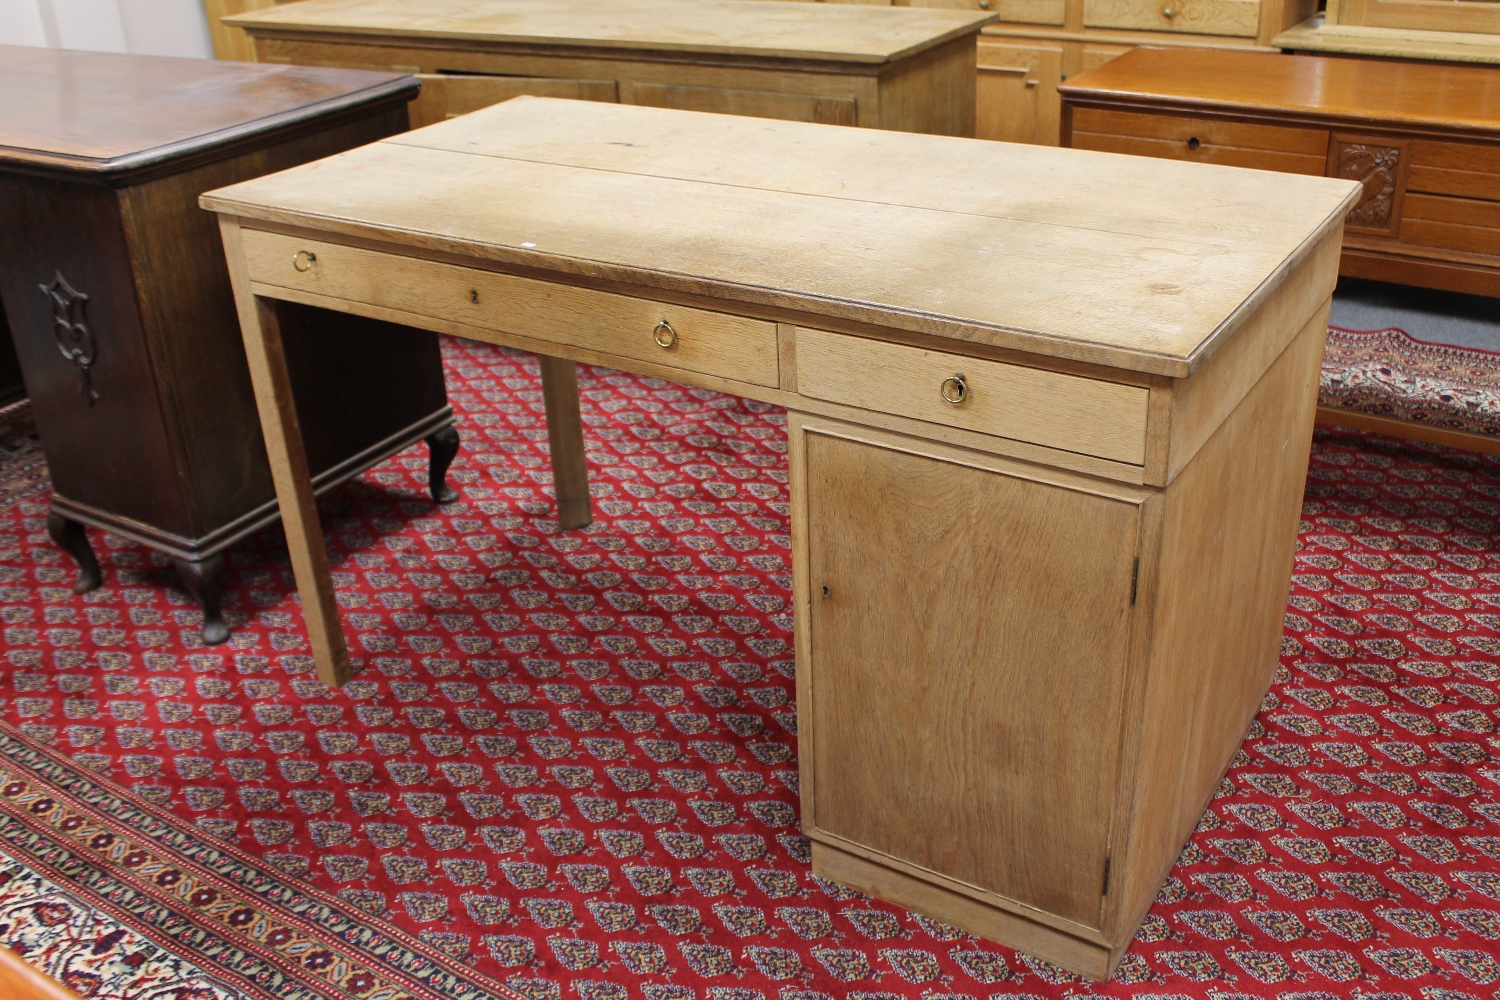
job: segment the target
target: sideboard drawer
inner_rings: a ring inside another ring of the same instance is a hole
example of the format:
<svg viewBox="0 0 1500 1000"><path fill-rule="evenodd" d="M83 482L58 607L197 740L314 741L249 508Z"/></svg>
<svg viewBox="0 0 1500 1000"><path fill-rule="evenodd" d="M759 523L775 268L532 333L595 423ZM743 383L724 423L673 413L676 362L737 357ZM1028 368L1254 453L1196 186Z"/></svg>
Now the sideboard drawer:
<svg viewBox="0 0 1500 1000"><path fill-rule="evenodd" d="M445 120L524 95L615 102L618 98L616 81L446 73L417 75L423 86L419 96L407 106L410 127L414 129Z"/></svg>
<svg viewBox="0 0 1500 1000"><path fill-rule="evenodd" d="M1321 176L1325 173L1329 133L1326 129L1286 127L1079 107L1072 111L1072 147Z"/></svg>
<svg viewBox="0 0 1500 1000"><path fill-rule="evenodd" d="M251 281L357 302L406 313L721 378L770 387L780 385L775 323L567 285L245 228L242 237Z"/></svg>
<svg viewBox="0 0 1500 1000"><path fill-rule="evenodd" d="M1407 244L1496 256L1500 256L1500 203L1434 195L1408 193L1405 198L1400 226L1400 241Z"/></svg>
<svg viewBox="0 0 1500 1000"><path fill-rule="evenodd" d="M1412 145L1407 177L1407 190L1412 191L1500 201L1500 147L1475 143L1416 139Z"/></svg>
<svg viewBox="0 0 1500 1000"><path fill-rule="evenodd" d="M1228 36L1251 37L1257 34L1260 8L1258 0L1083 0L1083 24L1088 27L1179 32Z"/></svg>
<svg viewBox="0 0 1500 1000"><path fill-rule="evenodd" d="M799 328L796 334L797 392L819 399L1136 465L1144 464L1148 389L1134 386L814 330ZM962 375L964 391L946 379ZM944 398L944 390L951 397L963 397L958 403Z"/></svg>

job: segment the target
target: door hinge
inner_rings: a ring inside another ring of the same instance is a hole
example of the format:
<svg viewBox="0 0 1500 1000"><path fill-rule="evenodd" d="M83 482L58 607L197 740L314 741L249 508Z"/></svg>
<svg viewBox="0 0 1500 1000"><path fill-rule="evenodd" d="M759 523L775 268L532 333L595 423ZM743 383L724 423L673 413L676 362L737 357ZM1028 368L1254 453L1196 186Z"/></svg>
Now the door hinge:
<svg viewBox="0 0 1500 1000"><path fill-rule="evenodd" d="M1111 859L1107 857L1105 863L1104 869L1102 895L1107 896L1109 891L1111 871Z"/></svg>
<svg viewBox="0 0 1500 1000"><path fill-rule="evenodd" d="M1134 607L1137 597L1137 590L1139 566L1139 558L1137 557L1134 561L1132 573L1132 577L1130 599L1130 605Z"/></svg>

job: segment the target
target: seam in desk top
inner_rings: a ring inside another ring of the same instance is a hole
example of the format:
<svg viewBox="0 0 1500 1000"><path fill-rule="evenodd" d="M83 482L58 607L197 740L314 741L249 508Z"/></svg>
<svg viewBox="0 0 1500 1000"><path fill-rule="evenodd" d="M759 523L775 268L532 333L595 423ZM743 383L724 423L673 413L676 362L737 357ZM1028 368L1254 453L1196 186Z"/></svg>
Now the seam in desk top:
<svg viewBox="0 0 1500 1000"><path fill-rule="evenodd" d="M877 205L980 219L1003 220L1018 224L1160 241L1166 243L1218 248L1226 252L1251 256L1265 256L1271 252L1235 248L1216 242L1178 237L1155 237L1111 228L1018 218L1008 215L994 215L913 204L901 201L884 201L834 194L828 194L763 187L706 179L647 173L606 167L558 162L497 153L429 146L399 141L405 134L379 140L380 143L433 152L472 156L523 163L687 183L724 187L748 191L845 201L853 203ZM1339 213L1336 209L1324 220L1324 226Z"/></svg>

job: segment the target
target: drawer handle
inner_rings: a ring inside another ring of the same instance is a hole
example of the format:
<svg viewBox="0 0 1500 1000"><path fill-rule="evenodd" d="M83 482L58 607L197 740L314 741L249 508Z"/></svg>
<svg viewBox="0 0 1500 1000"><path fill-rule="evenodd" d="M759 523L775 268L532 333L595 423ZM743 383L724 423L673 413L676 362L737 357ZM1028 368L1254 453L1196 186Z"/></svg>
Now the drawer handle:
<svg viewBox="0 0 1500 1000"><path fill-rule="evenodd" d="M944 379L940 385L940 394L945 401L955 405L963 403L967 397L967 386L965 376L960 373Z"/></svg>
<svg viewBox="0 0 1500 1000"><path fill-rule="evenodd" d="M294 254L293 261L294 269L299 272L305 272L311 269L316 259L316 255L314 252L302 250Z"/></svg>
<svg viewBox="0 0 1500 1000"><path fill-rule="evenodd" d="M677 341L677 333L666 320L661 320L653 330L653 340L660 347L664 349L670 349L674 347Z"/></svg>
<svg viewBox="0 0 1500 1000"><path fill-rule="evenodd" d="M1191 137L1187 142L1187 148L1194 151L1198 150L1202 145L1200 140L1196 137Z"/></svg>
<svg viewBox="0 0 1500 1000"><path fill-rule="evenodd" d="M1163 17L1169 20L1174 19L1177 13L1178 12L1169 7L1163 9L1162 13Z"/></svg>

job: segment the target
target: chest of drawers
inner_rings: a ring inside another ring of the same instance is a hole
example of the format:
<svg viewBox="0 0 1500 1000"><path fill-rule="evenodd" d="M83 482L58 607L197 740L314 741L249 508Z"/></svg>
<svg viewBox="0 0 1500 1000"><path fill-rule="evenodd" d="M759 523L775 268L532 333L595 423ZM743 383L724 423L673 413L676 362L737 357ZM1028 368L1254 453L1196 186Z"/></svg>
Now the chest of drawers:
<svg viewBox="0 0 1500 1000"><path fill-rule="evenodd" d="M1361 183L1363 195L1346 222L1341 274L1488 295L1500 295L1500 69L1321 57L1141 49L1064 84L1063 144L1081 148L1351 179Z"/></svg>

